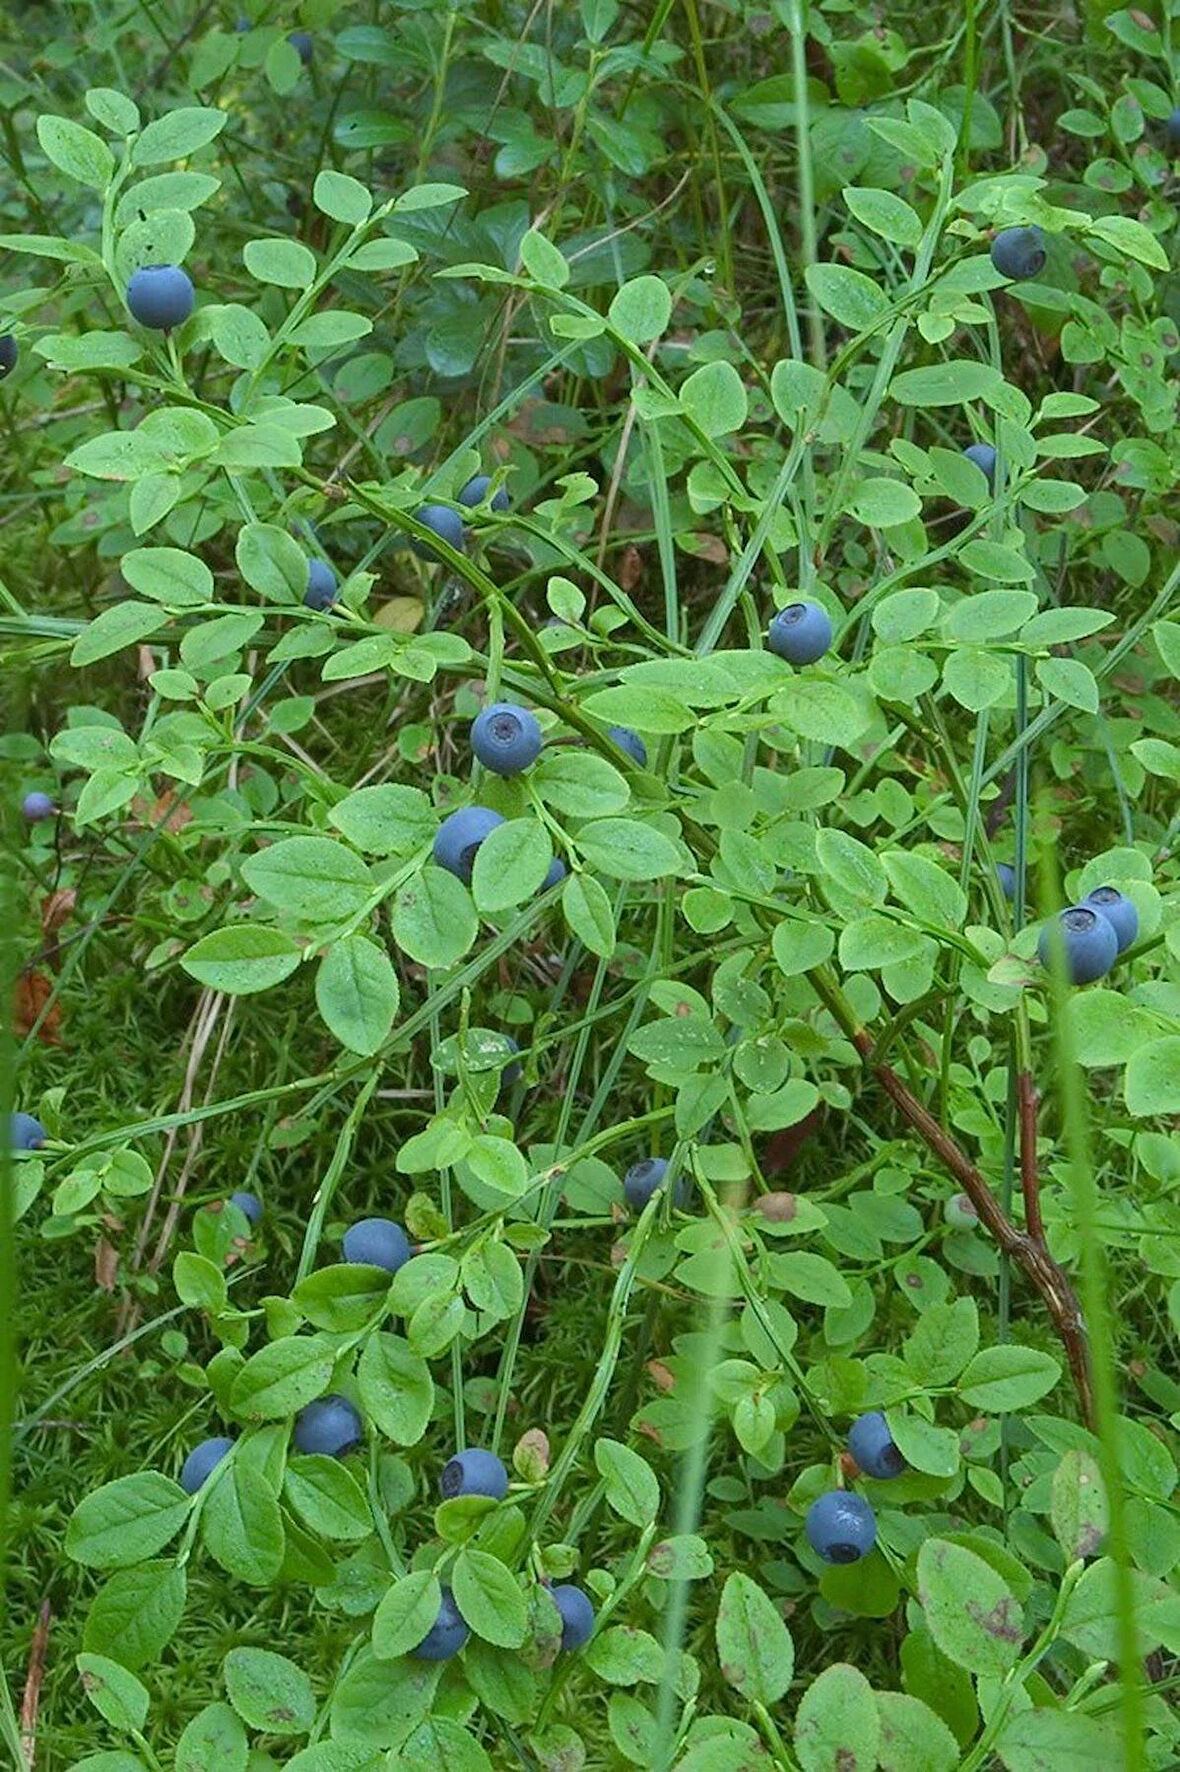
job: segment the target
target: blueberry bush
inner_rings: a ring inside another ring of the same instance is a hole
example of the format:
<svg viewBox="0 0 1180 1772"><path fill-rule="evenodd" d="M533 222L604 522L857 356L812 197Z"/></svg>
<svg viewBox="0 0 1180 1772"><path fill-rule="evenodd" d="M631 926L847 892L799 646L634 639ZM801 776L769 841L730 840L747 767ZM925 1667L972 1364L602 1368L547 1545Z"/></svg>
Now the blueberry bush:
<svg viewBox="0 0 1180 1772"><path fill-rule="evenodd" d="M1166 1767L1180 1762L1180 971L1180 762L1178 7L872 7L859 0L300 0L18 7L0 55L0 486L5 1046L0 1244L5 1543L0 1739L16 1772L559 1772L974 1772Z"/></svg>

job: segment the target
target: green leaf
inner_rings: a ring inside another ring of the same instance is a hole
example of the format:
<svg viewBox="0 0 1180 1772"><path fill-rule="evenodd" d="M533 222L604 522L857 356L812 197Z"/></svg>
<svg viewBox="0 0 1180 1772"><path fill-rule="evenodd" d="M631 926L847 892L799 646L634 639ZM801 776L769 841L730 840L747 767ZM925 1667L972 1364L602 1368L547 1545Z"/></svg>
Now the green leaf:
<svg viewBox="0 0 1180 1772"><path fill-rule="evenodd" d="M388 955L373 941L357 933L331 946L317 972L315 989L317 1008L331 1032L346 1049L368 1057L377 1052L387 1037L398 1010L400 993L397 975Z"/></svg>
<svg viewBox="0 0 1180 1772"><path fill-rule="evenodd" d="M792 1251L767 1257L776 1287L812 1304L846 1308L852 1303L852 1295L847 1283L836 1268L827 1258L808 1251Z"/></svg>
<svg viewBox="0 0 1180 1772"><path fill-rule="evenodd" d="M886 896L888 883L884 868L874 852L858 840L839 830L824 826L816 837L816 858L825 880L835 891L840 902L872 907L882 903Z"/></svg>
<svg viewBox="0 0 1180 1772"><path fill-rule="evenodd" d="M978 644L1007 636L1023 626L1036 611L1037 599L1033 592L1002 589L982 592L964 598L952 607L946 617L944 625L948 637L957 642Z"/></svg>
<svg viewBox="0 0 1180 1772"><path fill-rule="evenodd" d="M300 964L301 951L295 942L280 930L261 924L239 923L211 932L190 948L180 961L184 970L204 986L233 995L245 995L268 989L290 976Z"/></svg>
<svg viewBox="0 0 1180 1772"><path fill-rule="evenodd" d="M472 1631L485 1640L504 1648L520 1648L528 1633L528 1620L524 1598L517 1580L499 1559L481 1550L466 1545L459 1553L452 1570L452 1589L457 1607Z"/></svg>
<svg viewBox="0 0 1180 1772"><path fill-rule="evenodd" d="M135 549L125 554L120 563L121 574L133 588L169 609L180 610L201 607L214 599L214 582L212 573L204 561L189 553L169 547Z"/></svg>
<svg viewBox="0 0 1180 1772"><path fill-rule="evenodd" d="M652 275L643 275L623 284L612 299L608 312L611 324L619 335L633 345L644 345L660 337L667 328L672 312L672 298L667 286L660 278Z"/></svg>
<svg viewBox="0 0 1180 1772"><path fill-rule="evenodd" d="M716 1643L722 1677L749 1701L769 1707L778 1702L789 1689L794 1671L794 1648L790 1632L771 1600L757 1584L739 1571L730 1574L723 1589L716 1622Z"/></svg>
<svg viewBox="0 0 1180 1772"><path fill-rule="evenodd" d="M670 691L649 683L640 685L626 683L595 691L585 697L582 706L585 712L605 724L635 727L649 734L678 733L689 729L697 723L697 717L686 702Z"/></svg>
<svg viewBox="0 0 1180 1772"><path fill-rule="evenodd" d="M1078 660L1054 657L1037 660L1036 676L1046 694L1088 713L1097 713L1099 706L1099 690L1092 672Z"/></svg>
<svg viewBox="0 0 1180 1772"><path fill-rule="evenodd" d="M83 1647L88 1651L107 1655L134 1671L157 1658L176 1632L184 1612L186 1596L186 1569L171 1562L151 1560L115 1573L97 1592L87 1614L83 1635Z"/></svg>
<svg viewBox="0 0 1180 1772"><path fill-rule="evenodd" d="M890 388L890 396L904 406L934 407L965 404L993 395L1005 385L1000 371L973 359L947 360L927 367L902 372L894 378Z"/></svg>
<svg viewBox="0 0 1180 1772"><path fill-rule="evenodd" d="M623 818L609 818L591 821L581 826L576 835L577 846L587 864L614 879L644 881L674 875L681 866L680 853L670 838L654 826Z"/></svg>
<svg viewBox="0 0 1180 1772"><path fill-rule="evenodd" d="M213 1312L224 1309L227 1299L226 1281L222 1270L206 1257L189 1250L181 1250L175 1258L173 1265L173 1282L180 1300L191 1307Z"/></svg>
<svg viewBox="0 0 1180 1772"><path fill-rule="evenodd" d="M924 1311L903 1346L902 1353L906 1368L920 1385L931 1387L940 1387L952 1383L971 1359L979 1343L978 1309L973 1298L963 1296L952 1303L933 1303Z"/></svg>
<svg viewBox="0 0 1180 1772"><path fill-rule="evenodd" d="M621 1443L609 1438L600 1438L594 1443L594 1463L604 1482L607 1502L614 1512L634 1526L642 1528L654 1522L659 1510L660 1494L658 1482L652 1469L640 1455Z"/></svg>
<svg viewBox="0 0 1180 1772"><path fill-rule="evenodd" d="M334 220L355 228L367 220L372 207L372 198L367 188L354 177L325 168L318 173L313 188L313 200L317 208Z"/></svg>
<svg viewBox="0 0 1180 1772"><path fill-rule="evenodd" d="M385 784L356 789L329 811L329 820L356 847L368 853L380 856L392 854L409 855L431 842L439 819L422 789L404 785Z"/></svg>
<svg viewBox="0 0 1180 1772"><path fill-rule="evenodd" d="M1011 666L1005 659L982 649L965 647L951 653L946 660L943 676L944 685L955 700L972 713L977 713L1003 699L1011 691L1012 679Z"/></svg>
<svg viewBox="0 0 1180 1772"><path fill-rule="evenodd" d="M288 604L301 603L307 587L308 558L293 537L277 525L252 522L243 525L239 532L235 548L235 556L239 570L247 583L269 601Z"/></svg>
<svg viewBox="0 0 1180 1772"><path fill-rule="evenodd" d="M242 865L242 876L250 890L294 917L317 925L344 921L359 914L373 894L373 879L366 864L343 844L324 837L300 836L285 838L248 858Z"/></svg>
<svg viewBox="0 0 1180 1772"><path fill-rule="evenodd" d="M1010 1344L982 1348L972 1359L959 1378L959 1395L970 1407L992 1413L1005 1413L1028 1407L1052 1390L1060 1380L1062 1367L1054 1357L1037 1349Z"/></svg>
<svg viewBox="0 0 1180 1772"><path fill-rule="evenodd" d="M84 1497L72 1514L66 1531L65 1550L76 1561L97 1568L117 1568L137 1563L155 1555L177 1533L187 1517L192 1502L177 1483L158 1472L148 1470L115 1480Z"/></svg>
<svg viewBox="0 0 1180 1772"><path fill-rule="evenodd" d="M740 430L746 422L748 411L748 397L741 379L733 365L722 359L704 365L691 373L678 390L679 404L686 415L710 438L726 436Z"/></svg>
<svg viewBox="0 0 1180 1772"><path fill-rule="evenodd" d="M355 1659L345 1675L337 1682L331 1701L331 1726L333 1737L347 1743L355 1742L387 1748L401 1743L428 1713L443 1670L442 1664L403 1659L395 1663L379 1660L366 1648Z"/></svg>
<svg viewBox="0 0 1180 1772"><path fill-rule="evenodd" d="M592 753L573 750L545 750L531 774L532 783L541 798L559 812L580 818L600 817L623 811L630 798L630 789L622 773L605 759Z"/></svg>
<svg viewBox="0 0 1180 1772"><path fill-rule="evenodd" d="M226 125L229 116L226 111L209 107L183 107L170 112L148 124L133 145L131 157L132 164L138 167L149 166L186 158L214 139Z"/></svg>
<svg viewBox="0 0 1180 1772"><path fill-rule="evenodd" d="M246 1734L241 1722L227 1704L217 1701L208 1705L188 1722L176 1747L175 1772L209 1772L212 1767L219 1772L246 1772L249 1750Z"/></svg>
<svg viewBox="0 0 1180 1772"><path fill-rule="evenodd" d="M492 1761L469 1727L450 1717L436 1714L428 1718L416 1728L402 1746L398 1754L399 1772L495 1772Z"/></svg>
<svg viewBox="0 0 1180 1772"><path fill-rule="evenodd" d="M880 1729L879 1755L878 1764L881 1772L953 1772L961 1761L958 1741L941 1717L919 1698L902 1692L882 1691L874 1694Z"/></svg>
<svg viewBox="0 0 1180 1772"><path fill-rule="evenodd" d="M368 1336L357 1369L358 1388L365 1413L377 1430L396 1445L411 1446L421 1439L431 1418L434 1401L434 1386L427 1361L414 1353L402 1337L380 1331Z"/></svg>
<svg viewBox="0 0 1180 1772"><path fill-rule="evenodd" d="M1093 1557L1102 1545L1109 1525L1109 1509L1100 1469L1093 1455L1081 1448L1072 1448L1064 1453L1052 1480L1050 1515L1054 1533L1068 1562Z"/></svg>
<svg viewBox="0 0 1180 1772"><path fill-rule="evenodd" d="M1008 1772L1060 1772L1068 1766L1069 1772L1108 1772L1123 1759L1123 1748L1117 1725L1073 1710L1042 1708L1025 1710L1009 1716L995 1745L998 1757Z"/></svg>
<svg viewBox="0 0 1180 1772"><path fill-rule="evenodd" d="M809 265L804 274L808 289L821 308L841 325L854 333L868 332L892 313L892 302L880 283L850 267L828 263Z"/></svg>
<svg viewBox="0 0 1180 1772"><path fill-rule="evenodd" d="M863 480L855 488L846 505L848 513L865 525L876 528L891 528L910 522L921 513L921 501L909 486L898 480L882 477Z"/></svg>
<svg viewBox="0 0 1180 1772"><path fill-rule="evenodd" d="M1124 1077L1124 1094L1128 1112L1135 1116L1160 1116L1180 1113L1180 1036L1171 1036L1150 1041L1138 1047L1129 1060Z"/></svg>
<svg viewBox="0 0 1180 1772"><path fill-rule="evenodd" d="M79 183L100 191L105 190L114 173L115 161L111 150L98 135L72 120L54 115L42 115L37 119L36 134L42 149L52 164Z"/></svg>
<svg viewBox="0 0 1180 1772"><path fill-rule="evenodd" d="M558 247L537 231L529 229L521 239L519 250L521 264L534 281L554 289L563 289L570 280L570 264Z"/></svg>
<svg viewBox="0 0 1180 1772"><path fill-rule="evenodd" d="M1121 1653L1119 1582L1114 1561L1106 1556L1086 1568L1067 1601L1062 1626L1063 1636L1091 1659L1117 1662ZM1131 1574L1132 1602L1139 1655L1145 1654L1164 1644L1172 1655L1180 1652L1180 1601L1173 1586L1132 1569Z"/></svg>
<svg viewBox="0 0 1180 1772"><path fill-rule="evenodd" d="M894 897L913 916L926 923L959 930L963 925L967 914L967 899L961 887L949 872L927 857L902 850L888 851L881 859Z"/></svg>
<svg viewBox="0 0 1180 1772"><path fill-rule="evenodd" d="M127 599L102 612L89 623L75 641L70 654L70 662L76 668L85 667L139 642L161 626L161 613L156 605Z"/></svg>
<svg viewBox="0 0 1180 1772"><path fill-rule="evenodd" d="M1087 233L1113 247L1121 254L1165 273L1169 270L1169 258L1163 246L1144 224L1128 216L1111 215L1098 217L1090 222Z"/></svg>
<svg viewBox="0 0 1180 1772"><path fill-rule="evenodd" d="M264 1649L244 1647L231 1650L225 1659L224 1672L227 1694L236 1712L250 1728L282 1736L308 1733L315 1719L316 1703L310 1682L304 1672L284 1656Z"/></svg>
<svg viewBox="0 0 1180 1772"><path fill-rule="evenodd" d="M451 966L468 952L478 935L479 924L471 897L463 883L447 871L429 864L398 890L390 915L392 933L397 945L412 959L428 967L441 969Z"/></svg>
<svg viewBox="0 0 1180 1772"><path fill-rule="evenodd" d="M254 1354L236 1374L230 1392L230 1402L235 1415L254 1420L275 1419L291 1415L325 1392L331 1378L336 1356L335 1346L325 1335L315 1334L310 1336L287 1336L271 1343Z"/></svg>
<svg viewBox="0 0 1180 1772"><path fill-rule="evenodd" d="M315 256L307 247L294 240L270 239L255 239L248 242L243 251L243 258L247 271L259 282L301 290L309 288L315 279L317 268Z"/></svg>
<svg viewBox="0 0 1180 1772"><path fill-rule="evenodd" d="M407 1653L421 1643L436 1622L441 1604L441 1585L432 1570L419 1570L395 1581L386 1593L375 1613L372 1626L373 1653L382 1659L392 1660Z"/></svg>
<svg viewBox="0 0 1180 1772"><path fill-rule="evenodd" d="M87 1697L103 1717L115 1728L123 1732L142 1731L149 1709L149 1693L134 1674L119 1664L101 1655L81 1653L75 1659Z"/></svg>
<svg viewBox="0 0 1180 1772"><path fill-rule="evenodd" d="M552 844L545 826L536 818L526 817L508 820L494 828L478 847L472 872L472 892L477 910L487 916L514 907L532 896L540 889L553 859Z"/></svg>
<svg viewBox="0 0 1180 1772"><path fill-rule="evenodd" d="M837 1662L826 1668L805 1691L799 1704L794 1727L795 1752L803 1772L872 1772L877 1764L880 1728L873 1692L863 1674L852 1666Z"/></svg>
<svg viewBox="0 0 1180 1772"><path fill-rule="evenodd" d="M921 240L923 229L920 217L908 203L891 192L874 188L850 187L844 187L842 195L851 214L872 232L887 240L907 248L916 247Z"/></svg>
<svg viewBox="0 0 1180 1772"><path fill-rule="evenodd" d="M206 1549L219 1565L239 1580L255 1587L268 1587L277 1577L283 1561L285 1538L279 1505L263 1473L247 1459L240 1455L235 1456L212 1484L201 1513L201 1532Z"/></svg>
<svg viewBox="0 0 1180 1772"><path fill-rule="evenodd" d="M568 926L590 951L607 959L613 954L615 945L615 925L611 901L602 886L592 878L582 873L572 873L567 877L562 892L562 911Z"/></svg>
<svg viewBox="0 0 1180 1772"><path fill-rule="evenodd" d="M1016 1664L1024 1640L1025 1628L1021 1606L1003 1578L982 1558L964 1546L929 1537L919 1549L917 1566L919 1594L927 1625L937 1645L952 1662L974 1674L1002 1675ZM1000 1348L986 1351L1005 1352Z"/></svg>

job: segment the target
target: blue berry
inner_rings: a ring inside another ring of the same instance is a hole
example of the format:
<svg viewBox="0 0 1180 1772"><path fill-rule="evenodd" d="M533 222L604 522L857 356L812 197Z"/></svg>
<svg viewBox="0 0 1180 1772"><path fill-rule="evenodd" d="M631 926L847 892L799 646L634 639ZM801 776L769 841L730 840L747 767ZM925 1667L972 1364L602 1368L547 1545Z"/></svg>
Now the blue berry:
<svg viewBox="0 0 1180 1772"><path fill-rule="evenodd" d="M623 1189L626 1200L634 1211L641 1212L656 1191L663 1186L668 1164L666 1159L654 1157L639 1161L628 1169L623 1180ZM688 1187L686 1178L680 1177L676 1181L673 1193L674 1204L682 1207L687 1199Z"/></svg>
<svg viewBox="0 0 1180 1772"><path fill-rule="evenodd" d="M404 1229L397 1223L384 1218L372 1217L356 1222L345 1233L341 1244L344 1262L380 1267L393 1275L412 1257L412 1248Z"/></svg>
<svg viewBox="0 0 1180 1772"><path fill-rule="evenodd" d="M312 60L314 52L314 45L312 35L305 31L294 31L287 34L287 40L297 52L301 61L304 66L309 65Z"/></svg>
<svg viewBox="0 0 1180 1772"><path fill-rule="evenodd" d="M466 1495L486 1496L498 1501L504 1499L508 1491L508 1473L502 1461L492 1452L476 1448L455 1453L445 1464L439 1478L439 1487L444 1500Z"/></svg>
<svg viewBox="0 0 1180 1772"><path fill-rule="evenodd" d="M590 1599L583 1590L572 1584L563 1584L550 1589L550 1595L556 1606L562 1621L561 1648L567 1651L579 1649L588 1642L593 1633L595 1620L595 1609Z"/></svg>
<svg viewBox="0 0 1180 1772"><path fill-rule="evenodd" d="M25 819L30 822L39 822L53 817L56 809L52 798L44 792L34 791L27 794L22 801L22 812Z"/></svg>
<svg viewBox="0 0 1180 1772"><path fill-rule="evenodd" d="M180 1485L187 1494L193 1495L200 1489L213 1470L233 1447L233 1440L222 1435L204 1440L190 1451L184 1463L179 1478Z"/></svg>
<svg viewBox="0 0 1180 1772"><path fill-rule="evenodd" d="M523 1067L517 1059L504 1066L500 1074L500 1088L511 1087L520 1081L523 1074ZM510 1035L504 1034L502 1038L505 1045L512 1054L518 1054L520 1049L516 1040Z"/></svg>
<svg viewBox="0 0 1180 1772"><path fill-rule="evenodd" d="M990 489L994 487L997 453L993 446L984 442L975 442L963 449L963 455L982 471Z"/></svg>
<svg viewBox="0 0 1180 1772"><path fill-rule="evenodd" d="M847 1449L862 1472L867 1476L883 1480L899 1476L906 1469L906 1462L893 1440L884 1414L880 1411L869 1411L860 1416L852 1423L847 1440Z"/></svg>
<svg viewBox="0 0 1180 1772"><path fill-rule="evenodd" d="M1045 266L1047 256L1043 232L1037 225L1005 228L995 236L990 246L990 255L994 268L1003 276L1011 280L1024 280L1035 278Z"/></svg>
<svg viewBox="0 0 1180 1772"><path fill-rule="evenodd" d="M1014 901L1016 895L1017 879L1015 868L1009 864L1001 862L996 864L995 872L1005 898L1010 902Z"/></svg>
<svg viewBox="0 0 1180 1772"><path fill-rule="evenodd" d="M491 482L491 476L481 474L474 477L460 490L457 496L458 502L469 507L477 506L485 501ZM496 512L506 512L510 507L510 498L505 488L501 487L492 496L490 508Z"/></svg>
<svg viewBox="0 0 1180 1772"><path fill-rule="evenodd" d="M543 734L537 719L528 709L511 704L498 702L486 706L474 720L471 730L471 742L475 756L485 767L502 776L514 775L530 767L543 748Z"/></svg>
<svg viewBox="0 0 1180 1772"><path fill-rule="evenodd" d="M1115 927L1100 910L1087 904L1068 908L1061 912L1055 923L1047 923L1042 929L1038 944L1038 956L1043 966L1053 965L1054 929L1059 930L1064 952L1067 978L1075 985L1089 983L1105 975L1115 963L1120 948Z"/></svg>
<svg viewBox="0 0 1180 1772"><path fill-rule="evenodd" d="M1111 924L1115 931L1119 953L1123 952L1135 942L1139 929L1139 919L1137 909L1133 901L1111 886L1104 886L1094 890L1087 895L1084 904L1098 910Z"/></svg>
<svg viewBox="0 0 1180 1772"><path fill-rule="evenodd" d="M464 550L464 534L462 520L459 514L448 507L435 504L428 504L420 508L415 514L418 520L459 553ZM415 538L410 538L410 548L419 558L437 563L442 557L429 543Z"/></svg>
<svg viewBox="0 0 1180 1772"><path fill-rule="evenodd" d="M648 760L648 752L643 740L631 729L619 726L615 726L608 729L607 735L617 747L630 756L640 768L645 768Z"/></svg>
<svg viewBox="0 0 1180 1772"><path fill-rule="evenodd" d="M555 857L551 863L542 884L541 890L545 891L556 885L566 877L567 871L566 865L561 858Z"/></svg>
<svg viewBox="0 0 1180 1772"><path fill-rule="evenodd" d="M811 1506L806 1517L805 1532L812 1549L825 1561L832 1564L847 1564L860 1560L872 1550L876 1537L875 1515L869 1503L857 1493L835 1490L821 1495Z"/></svg>
<svg viewBox="0 0 1180 1772"><path fill-rule="evenodd" d="M815 662L829 650L833 639L832 624L826 610L817 604L806 600L794 602L778 612L770 622L768 633L768 648L778 656L795 665L805 665Z"/></svg>
<svg viewBox="0 0 1180 1772"><path fill-rule="evenodd" d="M437 865L453 873L466 884L470 884L476 854L480 845L493 829L504 822L501 815L487 808L473 805L457 810L445 819L436 834L433 846L433 859Z"/></svg>
<svg viewBox="0 0 1180 1772"><path fill-rule="evenodd" d="M425 1637L411 1653L415 1658L430 1661L443 1661L451 1658L464 1646L470 1634L469 1629L459 1612L450 1589L444 1587L441 1591L441 1603L435 1623Z"/></svg>
<svg viewBox="0 0 1180 1772"><path fill-rule="evenodd" d="M185 270L175 265L150 265L137 270L132 276L128 285L126 300L132 316L145 327L167 331L184 323L193 312L195 297L193 285Z"/></svg>
<svg viewBox="0 0 1180 1772"><path fill-rule="evenodd" d="M1174 152L1180 149L1180 106L1172 111L1165 124L1165 132L1169 148Z"/></svg>
<svg viewBox="0 0 1180 1772"><path fill-rule="evenodd" d="M324 561L313 558L308 561L307 587L303 600L305 606L316 611L325 611L335 603L338 595L338 581L334 570Z"/></svg>
<svg viewBox="0 0 1180 1772"><path fill-rule="evenodd" d="M360 1444L363 1436L363 1426L358 1412L347 1399L337 1394L329 1394L310 1403L296 1417L294 1436L295 1445L300 1452L342 1456Z"/></svg>
<svg viewBox="0 0 1180 1772"><path fill-rule="evenodd" d="M244 1215L252 1227L259 1224L263 1216L264 1209L261 1201L254 1193L242 1190L237 1190L230 1195L230 1203L239 1209Z"/></svg>
<svg viewBox="0 0 1180 1772"><path fill-rule="evenodd" d="M15 337L9 334L0 336L0 378L6 376L15 366L18 359L18 346Z"/></svg>
<svg viewBox="0 0 1180 1772"><path fill-rule="evenodd" d="M45 1127L38 1119L31 1115L19 1111L7 1116L8 1148L15 1151L28 1151L40 1149L44 1145L47 1135Z"/></svg>

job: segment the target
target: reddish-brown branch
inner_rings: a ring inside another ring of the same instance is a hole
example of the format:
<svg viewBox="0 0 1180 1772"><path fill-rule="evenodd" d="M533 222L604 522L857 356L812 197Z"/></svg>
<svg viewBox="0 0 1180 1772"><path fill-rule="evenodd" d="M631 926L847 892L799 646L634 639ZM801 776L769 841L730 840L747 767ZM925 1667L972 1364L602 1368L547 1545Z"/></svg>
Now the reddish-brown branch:
<svg viewBox="0 0 1180 1772"><path fill-rule="evenodd" d="M873 1041L865 1029L856 1029L849 1037L901 1114L967 1194L980 1219L1000 1247L1022 1269L1045 1304L1063 1345L1086 1426L1094 1425L1094 1405L1087 1335L1079 1302L1066 1273L1050 1255L1041 1234L1020 1231L1006 1215L979 1170L888 1064L871 1064ZM1032 1128L1031 1158L1035 1222L1040 1231L1039 1198L1036 1192L1035 1153L1036 1102L1030 1079L1029 1099ZM1022 1138L1022 1183L1028 1171L1027 1142ZM1025 1129L1025 1091L1021 1090L1021 1126Z"/></svg>
<svg viewBox="0 0 1180 1772"><path fill-rule="evenodd" d="M32 1636L28 1669L21 1710L20 1722L21 1744L30 1772L35 1762L39 1700L45 1670L51 1613L50 1601L46 1599L42 1605L38 1621Z"/></svg>
<svg viewBox="0 0 1180 1772"><path fill-rule="evenodd" d="M1018 1078L1019 1127L1020 1133L1020 1169L1026 1228L1030 1237L1042 1248L1047 1247L1040 1202L1037 1157L1037 1118L1038 1098L1033 1078L1029 1072L1021 1071Z"/></svg>

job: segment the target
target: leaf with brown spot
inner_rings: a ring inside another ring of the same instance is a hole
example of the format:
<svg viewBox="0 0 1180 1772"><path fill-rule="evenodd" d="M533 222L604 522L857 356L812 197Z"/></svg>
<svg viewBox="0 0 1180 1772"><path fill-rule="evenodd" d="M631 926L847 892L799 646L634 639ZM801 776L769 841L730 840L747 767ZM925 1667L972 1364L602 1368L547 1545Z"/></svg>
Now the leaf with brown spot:
<svg viewBox="0 0 1180 1772"><path fill-rule="evenodd" d="M796 1716L794 1738L796 1753L803 1772L872 1772L877 1765L881 1729L873 1692L865 1676L849 1664L836 1663L826 1668L804 1693Z"/></svg>
<svg viewBox="0 0 1180 1772"><path fill-rule="evenodd" d="M1019 1602L997 1570L967 1547L932 1537L921 1546L917 1566L919 1596L930 1632L941 1651L957 1665L975 1674L1004 1674L1015 1665L1025 1633L1025 1619Z"/></svg>

